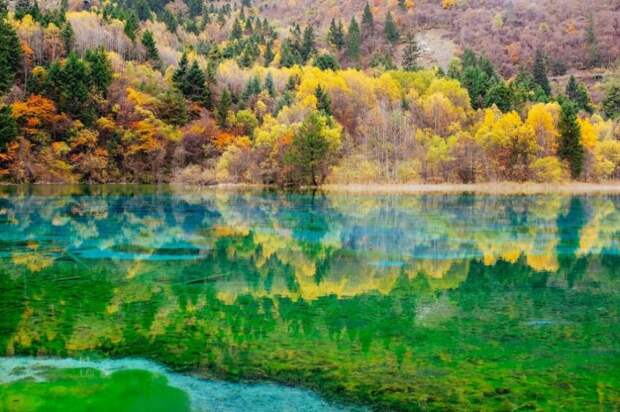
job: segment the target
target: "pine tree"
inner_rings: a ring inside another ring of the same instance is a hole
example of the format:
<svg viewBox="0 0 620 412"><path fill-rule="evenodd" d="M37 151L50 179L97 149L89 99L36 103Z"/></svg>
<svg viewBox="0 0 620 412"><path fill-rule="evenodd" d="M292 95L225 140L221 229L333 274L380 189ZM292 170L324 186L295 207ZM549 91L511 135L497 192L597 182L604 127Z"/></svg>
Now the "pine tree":
<svg viewBox="0 0 620 412"><path fill-rule="evenodd" d="M315 90L315 96L317 100L317 106L316 104L317 111L326 116L331 116L332 114L331 104L331 100L329 96L325 90L321 85L318 85Z"/></svg>
<svg viewBox="0 0 620 412"><path fill-rule="evenodd" d="M125 22L124 31L127 36L133 41L131 42L135 41L136 31L138 30L139 26L139 24L138 19L136 15L133 11L129 13Z"/></svg>
<svg viewBox="0 0 620 412"><path fill-rule="evenodd" d="M31 9L31 5L30 0L16 0L14 6L14 15L15 19L19 20L23 19L24 15L30 14Z"/></svg>
<svg viewBox="0 0 620 412"><path fill-rule="evenodd" d="M539 85L546 95L549 97L551 96L551 90L549 81L547 75L547 70L545 61L545 57L542 51L540 49L536 52L534 64L532 72L535 83Z"/></svg>
<svg viewBox="0 0 620 412"><path fill-rule="evenodd" d="M271 64L274 59L275 56L273 50L272 42L271 41L267 43L263 56L263 63L265 67L267 67Z"/></svg>
<svg viewBox="0 0 620 412"><path fill-rule="evenodd" d="M315 62L315 66L323 70L332 70L334 71L339 69L339 64L335 56L328 54L322 54L316 58Z"/></svg>
<svg viewBox="0 0 620 412"><path fill-rule="evenodd" d="M341 50L344 47L345 43L342 21L339 21L338 25L336 25L335 21L336 20L332 19L329 27L327 39L329 44L336 48L337 50Z"/></svg>
<svg viewBox="0 0 620 412"><path fill-rule="evenodd" d="M71 23L67 20L63 26L62 25L61 35L65 49L65 51L67 54L71 52L73 48L75 39L75 35Z"/></svg>
<svg viewBox="0 0 620 412"><path fill-rule="evenodd" d="M299 65L303 64L301 55L297 46L294 41L291 41L291 39L286 39L281 46L281 50L280 67L292 67L295 65Z"/></svg>
<svg viewBox="0 0 620 412"><path fill-rule="evenodd" d="M174 34L177 30L178 24L176 18L168 9L164 8L162 12L161 13L160 19L163 21L166 26L167 30Z"/></svg>
<svg viewBox="0 0 620 412"><path fill-rule="evenodd" d="M111 63L107 56L106 51L101 47L94 50L91 49L86 52L84 60L88 67L90 82L92 86L101 96L105 97L107 94L107 90L111 83L113 76L113 72Z"/></svg>
<svg viewBox="0 0 620 412"><path fill-rule="evenodd" d="M230 39L233 40L238 40L242 38L243 33L240 22L238 18L236 18L233 24L232 31L231 29Z"/></svg>
<svg viewBox="0 0 620 412"><path fill-rule="evenodd" d="M336 42L336 46L338 50L342 50L346 45L346 40L345 36L344 27L342 20L339 20L336 32L336 36L335 40Z"/></svg>
<svg viewBox="0 0 620 412"><path fill-rule="evenodd" d="M203 72L198 65L197 61L194 61L190 67L185 80L184 95L190 100L197 102L204 102L206 97L205 76Z"/></svg>
<svg viewBox="0 0 620 412"><path fill-rule="evenodd" d="M400 34L390 11L388 11L384 24L384 32L386 40L393 45L394 45L398 42L400 38Z"/></svg>
<svg viewBox="0 0 620 412"><path fill-rule="evenodd" d="M508 85L503 81L496 81L489 89L486 94L484 102L484 107L490 107L494 105L503 112L508 112L512 110L514 100L512 91Z"/></svg>
<svg viewBox="0 0 620 412"><path fill-rule="evenodd" d="M374 35L374 17L370 8L369 3L366 3L363 14L362 21L362 32L364 37L368 37Z"/></svg>
<svg viewBox="0 0 620 412"><path fill-rule="evenodd" d="M420 56L421 51L417 42L414 35L408 35L406 46L403 53L402 64L404 70L409 71L414 71L418 68L417 61Z"/></svg>
<svg viewBox="0 0 620 412"><path fill-rule="evenodd" d="M0 94L10 89L15 79L17 73L20 67L21 55L21 49L18 37L15 31L10 24L6 21L4 17L0 17Z"/></svg>
<svg viewBox="0 0 620 412"><path fill-rule="evenodd" d="M578 109L588 112L592 112L592 108L590 98L587 90L585 86L577 82L574 76L571 76L565 90L566 97L572 101L576 105Z"/></svg>
<svg viewBox="0 0 620 412"><path fill-rule="evenodd" d="M243 51L239 60L239 65L244 68L249 68L253 65L254 61L254 58L252 49L251 44L247 43L243 50Z"/></svg>
<svg viewBox="0 0 620 412"><path fill-rule="evenodd" d="M12 116L11 106L0 106L0 151L6 149L7 144L11 142L18 134L18 127L16 122Z"/></svg>
<svg viewBox="0 0 620 412"><path fill-rule="evenodd" d="M135 5L135 11L136 15L140 21L145 21L149 19L150 18L151 10L149 5L146 0L136 0Z"/></svg>
<svg viewBox="0 0 620 412"><path fill-rule="evenodd" d="M177 89L179 89L184 95L184 89L187 75L188 71L188 61L187 54L184 52L179 62L179 66L173 74L172 78L173 82Z"/></svg>
<svg viewBox="0 0 620 412"><path fill-rule="evenodd" d="M198 16L202 13L203 3L202 5L202 0L185 0L185 2L188 7L189 14L191 18L194 18Z"/></svg>
<svg viewBox="0 0 620 412"><path fill-rule="evenodd" d="M249 18L248 18L245 23L244 31L246 35L252 35L254 31L254 29L252 25L252 20Z"/></svg>
<svg viewBox="0 0 620 412"><path fill-rule="evenodd" d="M606 97L603 103L603 110L607 117L611 119L615 119L620 118L620 85L614 85L609 88Z"/></svg>
<svg viewBox="0 0 620 412"><path fill-rule="evenodd" d="M262 88L259 77L257 76L252 76L247 83L242 97L245 101L246 100L251 97L257 95L261 92Z"/></svg>
<svg viewBox="0 0 620 412"><path fill-rule="evenodd" d="M268 72L265 79L264 89L267 91L270 97L275 97L276 92L272 74L270 73L272 72Z"/></svg>
<svg viewBox="0 0 620 412"><path fill-rule="evenodd" d="M347 49L347 55L351 60L356 61L360 58L360 54L361 36L360 29L355 17L352 17L348 30L347 35L346 41Z"/></svg>
<svg viewBox="0 0 620 412"><path fill-rule="evenodd" d="M91 104L90 95L91 87L94 83L91 77L91 71L87 64L74 53L70 53L65 62L62 66L58 63L53 64L48 71L48 86L51 90L51 94L57 102L60 111L65 112L87 123L93 120L93 107Z"/></svg>
<svg viewBox="0 0 620 412"><path fill-rule="evenodd" d="M230 109L232 104L232 100L231 95L228 89L229 88L225 88L219 101L216 110L216 117L219 125L223 128L228 128L228 113Z"/></svg>
<svg viewBox="0 0 620 412"><path fill-rule="evenodd" d="M315 54L316 52L315 37L314 32L311 26L307 26L304 31L303 36L303 40L301 48L301 55L303 63L307 62L309 58Z"/></svg>
<svg viewBox="0 0 620 412"><path fill-rule="evenodd" d="M141 41L146 51L146 59L152 63L154 67L159 68L161 67L161 61L160 57L152 32L148 30L145 30L141 38Z"/></svg>
<svg viewBox="0 0 620 412"><path fill-rule="evenodd" d="M285 162L292 166L296 173L295 179L294 183L302 185L305 184L310 184L315 186L322 182L326 174L330 158L330 146L322 131L325 124L324 118L318 112L313 112L305 119L297 133L295 135L285 157Z"/></svg>
<svg viewBox="0 0 620 412"><path fill-rule="evenodd" d="M558 152L558 157L568 163L572 179L577 179L581 174L583 170L584 154L584 149L581 143L581 132L576 115L577 111L575 106L572 102L566 101L561 105L561 111L559 125L559 129L561 137Z"/></svg>

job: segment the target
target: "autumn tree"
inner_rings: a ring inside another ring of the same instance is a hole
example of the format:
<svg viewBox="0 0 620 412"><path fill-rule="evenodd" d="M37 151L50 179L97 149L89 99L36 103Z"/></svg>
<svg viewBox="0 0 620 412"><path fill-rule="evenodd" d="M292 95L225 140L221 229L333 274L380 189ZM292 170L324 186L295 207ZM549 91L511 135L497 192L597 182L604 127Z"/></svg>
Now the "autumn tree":
<svg viewBox="0 0 620 412"><path fill-rule="evenodd" d="M573 102L565 101L561 106L560 123L559 121L560 142L558 150L558 157L568 163L572 179L577 179L581 174L583 170L584 154L584 149L581 142L581 130L577 120L577 109Z"/></svg>

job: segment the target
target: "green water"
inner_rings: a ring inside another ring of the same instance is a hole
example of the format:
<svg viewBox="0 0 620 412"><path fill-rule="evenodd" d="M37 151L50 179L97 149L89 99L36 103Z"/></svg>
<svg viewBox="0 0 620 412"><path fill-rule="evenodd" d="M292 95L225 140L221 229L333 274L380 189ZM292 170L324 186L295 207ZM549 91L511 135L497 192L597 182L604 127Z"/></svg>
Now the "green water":
<svg viewBox="0 0 620 412"><path fill-rule="evenodd" d="M620 408L620 196L358 195L186 189L165 187L105 186L101 187L24 187L0 188L0 355L0 410L132 410L313 410L344 409L363 405L378 410L477 410L614 411ZM121 362L113 370L100 365L113 358Z"/></svg>

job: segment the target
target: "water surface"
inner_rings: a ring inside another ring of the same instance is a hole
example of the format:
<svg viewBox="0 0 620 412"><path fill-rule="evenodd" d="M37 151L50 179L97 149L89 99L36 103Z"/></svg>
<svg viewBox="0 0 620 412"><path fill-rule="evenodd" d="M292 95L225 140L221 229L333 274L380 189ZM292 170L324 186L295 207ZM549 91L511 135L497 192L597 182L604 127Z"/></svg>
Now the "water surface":
<svg viewBox="0 0 620 412"><path fill-rule="evenodd" d="M0 332L0 410L52 410L48 393L60 393L87 411L87 392L104 387L102 405L125 405L127 397L163 405L168 402L196 410L275 410L324 410L366 406L380 410L614 410L620 408L620 195L538 195L534 196L448 195L366 195L216 190L134 186L20 187L0 189ZM135 382L132 394L120 382ZM165 401L151 401L149 393L164 397ZM112 372L105 362L120 362ZM72 365L78 358L93 364Z"/></svg>

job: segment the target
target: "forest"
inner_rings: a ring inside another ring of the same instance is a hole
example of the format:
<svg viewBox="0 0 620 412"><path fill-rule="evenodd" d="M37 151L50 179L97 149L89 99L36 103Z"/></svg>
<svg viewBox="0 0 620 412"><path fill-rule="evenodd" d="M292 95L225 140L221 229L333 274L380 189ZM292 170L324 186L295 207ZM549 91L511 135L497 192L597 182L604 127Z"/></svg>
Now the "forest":
<svg viewBox="0 0 620 412"><path fill-rule="evenodd" d="M620 179L620 4L604 0L596 9L575 0L541 2L490 0L446 0L346 1L336 7L322 0L280 2L256 0L224 1L201 0L0 0L0 181L7 183L180 183L210 185L224 183L264 184L291 187L359 183L435 183L607 181ZM457 48L447 63L433 58L444 42ZM428 35L441 29L440 43L429 43Z"/></svg>

